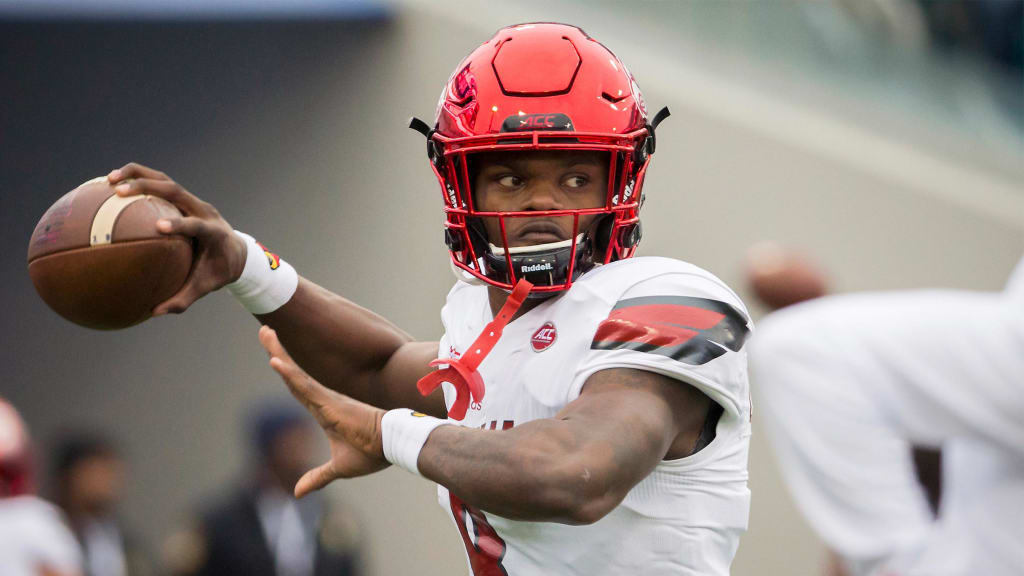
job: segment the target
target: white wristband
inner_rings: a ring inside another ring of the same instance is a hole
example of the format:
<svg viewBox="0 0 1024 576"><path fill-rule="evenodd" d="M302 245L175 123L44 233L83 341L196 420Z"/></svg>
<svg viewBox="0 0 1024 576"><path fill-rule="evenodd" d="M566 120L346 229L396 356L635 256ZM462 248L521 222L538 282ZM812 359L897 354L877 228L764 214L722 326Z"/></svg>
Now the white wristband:
<svg viewBox="0 0 1024 576"><path fill-rule="evenodd" d="M268 251L252 237L239 231L234 232L245 241L247 248L246 262L242 273L238 280L227 285L228 289L249 312L255 314L266 314L279 308L291 299L298 285L298 275L294 268L276 255Z"/></svg>
<svg viewBox="0 0 1024 576"><path fill-rule="evenodd" d="M386 412L382 418L381 428L383 449L386 460L414 474L421 475L417 463L419 454L428 437L433 430L439 426L447 424L447 421L436 418L407 409L396 409Z"/></svg>

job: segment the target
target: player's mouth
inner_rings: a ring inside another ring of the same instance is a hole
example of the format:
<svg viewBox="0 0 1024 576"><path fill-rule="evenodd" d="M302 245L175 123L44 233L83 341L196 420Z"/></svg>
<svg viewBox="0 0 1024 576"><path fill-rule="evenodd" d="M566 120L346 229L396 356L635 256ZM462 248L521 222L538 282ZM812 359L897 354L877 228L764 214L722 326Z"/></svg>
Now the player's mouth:
<svg viewBox="0 0 1024 576"><path fill-rule="evenodd" d="M524 224L521 228L515 231L513 235L509 237L510 246L526 246L559 242L568 239L570 235L553 222L549 221L537 221Z"/></svg>

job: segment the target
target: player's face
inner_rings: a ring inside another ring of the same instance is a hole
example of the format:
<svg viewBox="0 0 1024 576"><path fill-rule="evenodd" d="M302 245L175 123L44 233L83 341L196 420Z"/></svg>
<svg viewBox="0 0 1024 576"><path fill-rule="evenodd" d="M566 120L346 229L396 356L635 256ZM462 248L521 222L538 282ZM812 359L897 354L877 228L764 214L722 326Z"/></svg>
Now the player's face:
<svg viewBox="0 0 1024 576"><path fill-rule="evenodd" d="M606 152L586 151L525 152L487 153L479 156L479 167L474 182L475 208L480 211L530 211L596 208L605 206L608 186L608 156ZM509 247L537 245L567 240L573 235L573 216L505 218L505 226ZM491 244L501 246L501 233L498 218L482 218ZM580 216L578 233L587 230L597 215Z"/></svg>

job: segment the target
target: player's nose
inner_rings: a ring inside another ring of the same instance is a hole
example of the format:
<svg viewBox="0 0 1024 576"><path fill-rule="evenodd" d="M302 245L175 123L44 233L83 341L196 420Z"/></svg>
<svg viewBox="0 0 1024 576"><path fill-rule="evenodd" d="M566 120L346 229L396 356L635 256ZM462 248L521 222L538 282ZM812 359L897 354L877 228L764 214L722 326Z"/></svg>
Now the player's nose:
<svg viewBox="0 0 1024 576"><path fill-rule="evenodd" d="M557 182L552 182L545 179L536 179L530 182L529 188L527 189L526 202L523 210L533 211L554 210L563 209L563 195Z"/></svg>

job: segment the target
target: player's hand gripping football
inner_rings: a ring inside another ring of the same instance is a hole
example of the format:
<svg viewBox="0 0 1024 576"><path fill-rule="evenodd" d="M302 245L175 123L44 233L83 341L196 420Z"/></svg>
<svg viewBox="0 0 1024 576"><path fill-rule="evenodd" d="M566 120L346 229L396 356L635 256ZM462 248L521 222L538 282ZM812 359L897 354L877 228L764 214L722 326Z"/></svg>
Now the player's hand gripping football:
<svg viewBox="0 0 1024 576"><path fill-rule="evenodd" d="M311 413L325 432L330 445L331 457L329 461L305 473L294 488L295 496L300 498L309 492L320 489L335 479L363 476L383 469L390 465L384 458L381 430L381 421L385 412L324 387L300 368L288 354L272 329L264 325L259 331L260 342L270 356L270 365L284 380L290 391Z"/></svg>
<svg viewBox="0 0 1024 576"><path fill-rule="evenodd" d="M190 193L162 172L131 162L107 175L108 180L120 196L147 194L161 198L175 205L182 212L183 217L157 221L157 228L161 233L181 235L195 239L194 258L189 275L181 289L167 300L154 308L153 316L182 312L201 297L239 278L244 268L247 251L244 241L233 233L232 228L213 206Z"/></svg>

